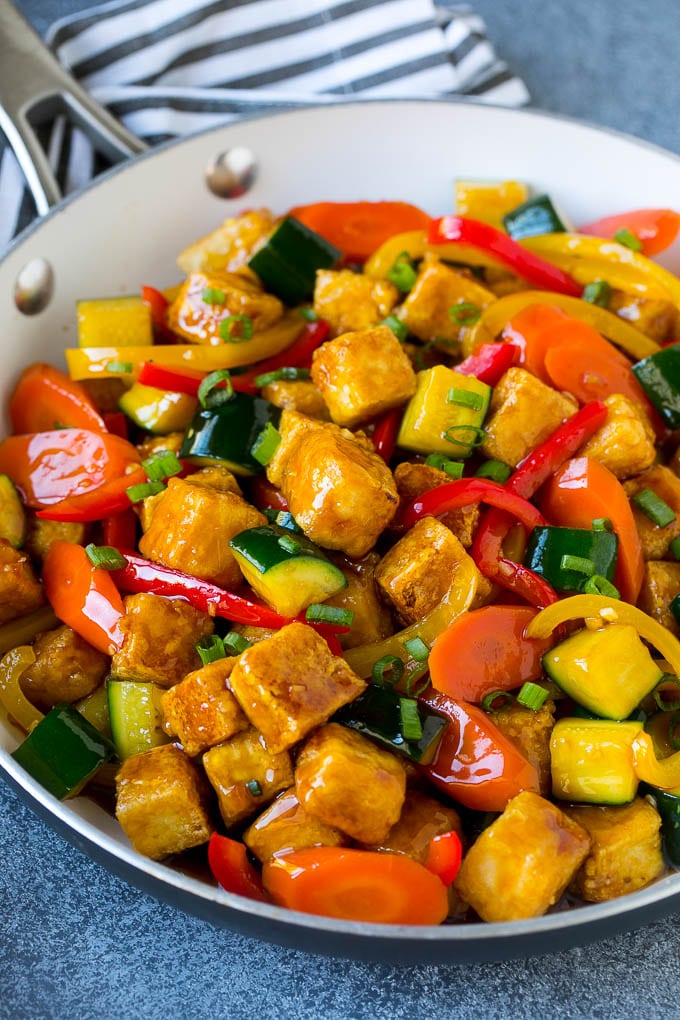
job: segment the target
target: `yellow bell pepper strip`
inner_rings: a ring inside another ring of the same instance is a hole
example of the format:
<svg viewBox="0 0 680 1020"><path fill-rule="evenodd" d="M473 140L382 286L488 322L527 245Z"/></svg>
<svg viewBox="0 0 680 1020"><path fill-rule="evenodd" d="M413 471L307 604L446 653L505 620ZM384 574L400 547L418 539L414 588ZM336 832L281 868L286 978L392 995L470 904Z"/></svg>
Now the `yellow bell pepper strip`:
<svg viewBox="0 0 680 1020"><path fill-rule="evenodd" d="M650 735L641 730L633 742L632 747L634 766L638 779L660 789L677 791L680 786L680 750L668 757L660 759L656 757L653 741Z"/></svg>
<svg viewBox="0 0 680 1020"><path fill-rule="evenodd" d="M374 664L387 656L393 656L401 660L405 667L405 675L423 671L423 662L415 658L406 645L417 637L430 649L435 640L456 618L469 609L476 593L479 575L472 559L466 555L457 564L450 588L439 604L419 622L412 624L391 636L381 640L345 650L344 658L357 675L364 679L371 677Z"/></svg>
<svg viewBox="0 0 680 1020"><path fill-rule="evenodd" d="M0 657L8 651L18 646L30 642L38 633L56 628L59 622L50 606L43 606L34 612L11 621L0 627Z"/></svg>
<svg viewBox="0 0 680 1020"><path fill-rule="evenodd" d="M504 263L490 252L474 246L460 243L428 243L426 231L418 230L395 235L374 252L364 265L363 274L373 279L386 279L388 273L401 254L406 253L411 261L421 260L426 254L431 254L444 261L480 267L505 268Z"/></svg>
<svg viewBox="0 0 680 1020"><path fill-rule="evenodd" d="M549 261L567 271L582 285L597 279L606 279L612 287L623 290L638 292L642 297L667 299L680 308L680 280L665 268L631 249L612 240L567 233L541 235L524 239L520 244L526 250Z"/></svg>
<svg viewBox="0 0 680 1020"><path fill-rule="evenodd" d="M20 684L20 679L26 669L35 662L35 653L30 645L21 645L6 653L0 662L0 703L12 720L27 733L39 722L44 718L43 713L33 706L23 693Z"/></svg>
<svg viewBox="0 0 680 1020"><path fill-rule="evenodd" d="M483 344L495 340L509 321L526 307L538 303L548 303L569 315L591 326L631 357L638 360L651 355L659 350L659 345L616 315L597 305L571 296L536 290L527 290L508 295L487 306L476 323L472 325L463 341L463 348L466 355L474 351Z"/></svg>
<svg viewBox="0 0 680 1020"><path fill-rule="evenodd" d="M276 325L253 335L251 339L238 343L225 343L218 346L191 344L167 344L121 347L68 348L65 353L70 378L77 380L112 377L130 378L136 376L144 362L153 361L167 367L185 368L208 372L248 365L279 354L291 346L305 328L305 320L296 312L291 310Z"/></svg>
<svg viewBox="0 0 680 1020"><path fill-rule="evenodd" d="M631 604L605 596L585 594L580 594L562 600L542 610L529 624L526 630L526 636L532 638L547 638L560 624L577 619L595 619L599 623L610 623L627 624L635 628L639 635L653 646L668 663L672 672L680 676L680 641L668 630L641 610Z"/></svg>

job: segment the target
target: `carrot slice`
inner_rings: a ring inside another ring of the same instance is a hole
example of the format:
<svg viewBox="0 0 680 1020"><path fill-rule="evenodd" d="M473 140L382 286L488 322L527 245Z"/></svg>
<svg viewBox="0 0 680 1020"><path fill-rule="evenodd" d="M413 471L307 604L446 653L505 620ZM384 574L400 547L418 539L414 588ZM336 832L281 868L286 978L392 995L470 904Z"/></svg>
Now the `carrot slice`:
<svg viewBox="0 0 680 1020"><path fill-rule="evenodd" d="M289 214L322 236L341 251L345 259L352 262L363 262L387 240L394 235L410 231L426 229L430 222L429 215L415 206L401 201L361 201L357 202L321 202L293 208Z"/></svg>
<svg viewBox="0 0 680 1020"><path fill-rule="evenodd" d="M57 617L69 626L87 642L105 654L111 654L123 644L120 623L124 610L122 599L108 571L92 565L83 546L58 540L50 546L43 564L43 580L45 593Z"/></svg>

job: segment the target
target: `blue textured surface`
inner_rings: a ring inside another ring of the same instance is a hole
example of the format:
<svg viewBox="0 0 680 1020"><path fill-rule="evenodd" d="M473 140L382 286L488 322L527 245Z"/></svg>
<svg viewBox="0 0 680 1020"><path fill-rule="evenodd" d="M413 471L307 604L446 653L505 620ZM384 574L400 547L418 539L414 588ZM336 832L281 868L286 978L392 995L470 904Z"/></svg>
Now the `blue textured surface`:
<svg viewBox="0 0 680 1020"><path fill-rule="evenodd" d="M444 966L397 968L326 959L265 945L196 920L129 887L92 862L37 819L0 782L0 1017L154 1018L159 1017L297 1018L303 1020L346 1018L485 1017L656 1017L677 1015L680 918L676 916L593 946L530 960L470 967ZM676 0L650 0L644 5L623 0L575 0L562 4L533 0L476 0L499 52L528 83L536 106L622 129L680 152L677 113L677 45L680 10ZM26 0L20 6L41 31L60 14L84 6L73 0Z"/></svg>

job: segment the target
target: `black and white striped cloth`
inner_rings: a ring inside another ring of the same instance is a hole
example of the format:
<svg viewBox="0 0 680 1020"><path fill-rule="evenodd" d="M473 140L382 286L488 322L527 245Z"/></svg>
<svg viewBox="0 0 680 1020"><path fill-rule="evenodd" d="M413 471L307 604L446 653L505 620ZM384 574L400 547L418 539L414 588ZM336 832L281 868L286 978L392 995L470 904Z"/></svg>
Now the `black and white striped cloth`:
<svg viewBox="0 0 680 1020"><path fill-rule="evenodd" d="M348 96L415 98L461 94L498 105L519 106L529 101L525 86L496 55L487 37L484 23L469 6L436 7L431 0L152 0L115 0L57 22L48 34L49 45L72 74L135 134L152 144L229 121L245 114L312 103L337 102ZM43 133L44 145L65 194L77 190L103 167L84 133L60 118ZM5 149L0 164L0 252L35 213L13 154Z"/></svg>

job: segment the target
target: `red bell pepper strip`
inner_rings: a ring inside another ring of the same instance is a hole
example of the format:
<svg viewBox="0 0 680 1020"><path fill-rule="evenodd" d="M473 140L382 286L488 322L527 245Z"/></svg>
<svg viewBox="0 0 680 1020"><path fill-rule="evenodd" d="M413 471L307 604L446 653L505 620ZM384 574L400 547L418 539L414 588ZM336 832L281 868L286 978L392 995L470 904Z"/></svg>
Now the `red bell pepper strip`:
<svg viewBox="0 0 680 1020"><path fill-rule="evenodd" d="M566 273L546 260L528 251L502 231L484 222L455 215L448 215L431 221L426 240L431 244L458 242L475 246L491 253L510 270L538 288L578 297L582 295L582 287Z"/></svg>
<svg viewBox="0 0 680 1020"><path fill-rule="evenodd" d="M102 544L125 550L134 550L136 546L137 530L137 518L131 507L121 512L108 516L102 520Z"/></svg>
<svg viewBox="0 0 680 1020"><path fill-rule="evenodd" d="M141 466L137 466L127 473L106 481L93 490L67 497L37 512L36 516L43 519L64 522L87 522L96 521L123 513L131 508L131 503L126 490L131 486L148 482L147 473Z"/></svg>
<svg viewBox="0 0 680 1020"><path fill-rule="evenodd" d="M176 337L167 324L167 310L169 306L169 301L161 291L149 285L142 285L141 290L142 300L150 309L152 324L156 342L161 343L171 343L176 342Z"/></svg>
<svg viewBox="0 0 680 1020"><path fill-rule="evenodd" d="M680 213L670 209L640 209L606 217L579 227L579 233L605 238L613 238L622 229L630 232L641 242L643 254L649 257L665 250L676 240L680 226Z"/></svg>
<svg viewBox="0 0 680 1020"><path fill-rule="evenodd" d="M426 229L430 219L429 215L418 208L403 201L359 201L355 202L320 202L291 209L289 214L323 237L341 251L346 261L362 263L389 238L400 233Z"/></svg>
<svg viewBox="0 0 680 1020"><path fill-rule="evenodd" d="M405 528L411 528L421 517L440 515L450 510L482 502L506 511L523 524L528 531L547 522L539 510L525 499L497 483L490 480L478 478L465 478L449 482L429 490L417 497L403 509L401 522Z"/></svg>
<svg viewBox="0 0 680 1020"><path fill-rule="evenodd" d="M114 411L110 412L104 412L102 416L107 430L112 434L124 439L128 439L128 419L124 413L120 411Z"/></svg>
<svg viewBox="0 0 680 1020"><path fill-rule="evenodd" d="M435 836L430 840L424 865L430 871L438 876L445 886L450 886L457 876L462 859L462 845L458 833L452 830Z"/></svg>
<svg viewBox="0 0 680 1020"><path fill-rule="evenodd" d="M36 363L27 367L22 373L10 397L8 407L13 433L34 433L63 428L77 428L103 432L107 431L105 423L83 385L55 367L45 363Z"/></svg>
<svg viewBox="0 0 680 1020"><path fill-rule="evenodd" d="M508 369L514 365L519 360L520 352L517 346L509 342L497 343L493 342L480 345L475 352L453 368L463 375L473 376L490 386L495 386Z"/></svg>
<svg viewBox="0 0 680 1020"><path fill-rule="evenodd" d="M213 832L208 845L208 862L214 878L222 888L231 893L260 901L268 902L269 898L264 889L260 875L248 858L245 845L241 842Z"/></svg>
<svg viewBox="0 0 680 1020"><path fill-rule="evenodd" d="M146 361L141 364L137 380L142 384L154 387L165 391L181 393L196 397L200 384L207 374L187 369L181 370L166 366L154 361Z"/></svg>
<svg viewBox="0 0 680 1020"><path fill-rule="evenodd" d="M58 618L69 626L87 642L105 654L113 654L122 644L120 621L124 613L124 606L120 595L108 571L93 566L82 546L57 539L49 548L43 563L42 577L46 596Z"/></svg>
<svg viewBox="0 0 680 1020"><path fill-rule="evenodd" d="M418 698L423 704L445 716L450 722L444 731L432 763L421 767L422 772L439 789L466 807L482 811L503 811L509 800L525 789L539 793L539 779L536 769L521 753L517 746L496 727L488 715L480 707L461 701L457 701L446 694L434 691L430 688Z"/></svg>
<svg viewBox="0 0 680 1020"><path fill-rule="evenodd" d="M399 407L388 411L377 421L372 435L372 439L376 452L388 464L394 452L402 416L402 411Z"/></svg>
<svg viewBox="0 0 680 1020"><path fill-rule="evenodd" d="M262 474L255 476L249 480L248 485L250 500L259 510L269 509L273 509L285 511L288 510L288 504L281 492L267 480L266 475Z"/></svg>

